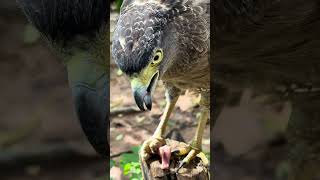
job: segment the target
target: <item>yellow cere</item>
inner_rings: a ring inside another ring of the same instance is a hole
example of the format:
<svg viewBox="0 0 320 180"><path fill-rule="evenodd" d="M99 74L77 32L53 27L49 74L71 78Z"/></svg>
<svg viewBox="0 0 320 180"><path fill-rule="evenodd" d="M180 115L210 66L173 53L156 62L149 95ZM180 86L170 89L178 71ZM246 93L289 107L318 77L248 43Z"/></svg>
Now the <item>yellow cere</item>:
<svg viewBox="0 0 320 180"><path fill-rule="evenodd" d="M163 51L160 49L158 49L155 53L153 57L153 61L139 74L134 75L130 78L131 86L134 88L143 87L147 87L149 84L152 78L158 71L158 66L161 61L162 61L163 57Z"/></svg>

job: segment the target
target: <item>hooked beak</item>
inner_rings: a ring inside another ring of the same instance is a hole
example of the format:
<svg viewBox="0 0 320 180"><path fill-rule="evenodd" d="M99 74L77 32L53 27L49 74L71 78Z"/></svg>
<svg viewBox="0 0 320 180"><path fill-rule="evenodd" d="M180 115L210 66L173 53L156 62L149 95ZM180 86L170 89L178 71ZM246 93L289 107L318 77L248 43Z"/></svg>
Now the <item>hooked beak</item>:
<svg viewBox="0 0 320 180"><path fill-rule="evenodd" d="M109 121L107 115L107 111L109 110L108 95L109 95L108 76L106 68L102 67L92 61L88 60L88 57L82 58L71 59L67 64L69 84L72 90L72 93L75 109L82 128L89 141L96 151L104 157L106 158L109 154L108 134L109 128Z"/></svg>
<svg viewBox="0 0 320 180"><path fill-rule="evenodd" d="M140 110L145 111L145 107L149 110L153 109L152 108L152 95L154 91L158 81L159 77L159 71L158 71L150 78L143 78L136 77L131 80L131 84L135 101ZM149 79L149 81L144 82L140 79Z"/></svg>

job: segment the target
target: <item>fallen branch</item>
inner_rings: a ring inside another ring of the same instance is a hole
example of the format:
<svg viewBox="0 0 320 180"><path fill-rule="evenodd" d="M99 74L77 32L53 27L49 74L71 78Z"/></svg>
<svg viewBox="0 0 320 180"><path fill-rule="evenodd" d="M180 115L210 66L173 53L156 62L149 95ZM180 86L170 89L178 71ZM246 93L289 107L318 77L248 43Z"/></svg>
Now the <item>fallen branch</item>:
<svg viewBox="0 0 320 180"><path fill-rule="evenodd" d="M121 156L123 154L133 153L133 151L132 150L129 150L121 152L114 154L110 155L110 159Z"/></svg>

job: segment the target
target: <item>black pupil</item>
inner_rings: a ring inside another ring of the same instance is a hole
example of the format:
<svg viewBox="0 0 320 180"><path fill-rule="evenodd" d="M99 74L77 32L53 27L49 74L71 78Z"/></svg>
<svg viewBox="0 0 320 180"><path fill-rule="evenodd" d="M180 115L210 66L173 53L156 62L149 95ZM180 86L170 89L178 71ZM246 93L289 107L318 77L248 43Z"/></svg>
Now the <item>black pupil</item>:
<svg viewBox="0 0 320 180"><path fill-rule="evenodd" d="M156 61L159 59L159 55L156 55L154 58L155 62Z"/></svg>

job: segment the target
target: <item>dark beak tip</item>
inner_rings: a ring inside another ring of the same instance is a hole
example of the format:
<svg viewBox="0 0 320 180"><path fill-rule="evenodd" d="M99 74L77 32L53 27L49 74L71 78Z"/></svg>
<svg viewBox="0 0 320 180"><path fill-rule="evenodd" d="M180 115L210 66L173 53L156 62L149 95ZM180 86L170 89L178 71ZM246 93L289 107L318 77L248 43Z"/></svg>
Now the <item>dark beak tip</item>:
<svg viewBox="0 0 320 180"><path fill-rule="evenodd" d="M150 112L152 109L152 104L148 105L146 105L147 108Z"/></svg>
<svg viewBox="0 0 320 180"><path fill-rule="evenodd" d="M144 103L139 93L140 92L134 92L134 97L136 104L141 111L145 111L144 107Z"/></svg>
<svg viewBox="0 0 320 180"><path fill-rule="evenodd" d="M146 110L142 107L138 106L141 111L145 111Z"/></svg>
<svg viewBox="0 0 320 180"><path fill-rule="evenodd" d="M142 104L140 103L136 103L138 107L141 111L145 111L145 109L143 103Z"/></svg>
<svg viewBox="0 0 320 180"><path fill-rule="evenodd" d="M144 100L145 106L146 104L147 109L151 111L152 107L152 99L150 94L146 94L148 95L145 95Z"/></svg>

